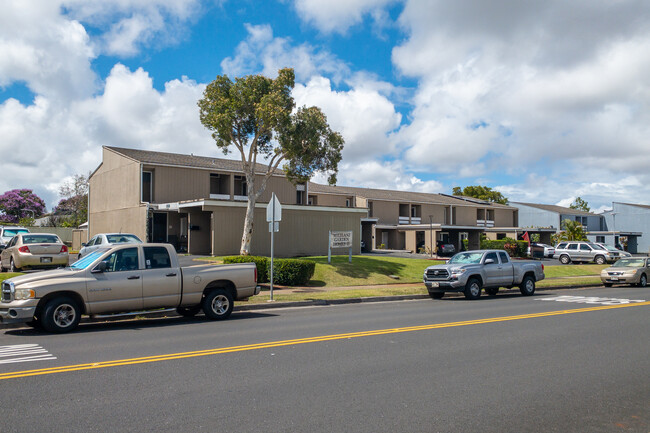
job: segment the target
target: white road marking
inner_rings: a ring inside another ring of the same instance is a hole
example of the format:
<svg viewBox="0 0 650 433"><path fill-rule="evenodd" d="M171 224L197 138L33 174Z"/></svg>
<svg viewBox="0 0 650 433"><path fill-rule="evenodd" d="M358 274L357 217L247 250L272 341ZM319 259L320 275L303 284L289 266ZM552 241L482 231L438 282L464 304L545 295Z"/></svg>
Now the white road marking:
<svg viewBox="0 0 650 433"><path fill-rule="evenodd" d="M21 345L16 345L0 346L0 364L37 361L58 359L46 350L39 345L35 344L23 344Z"/></svg>
<svg viewBox="0 0 650 433"><path fill-rule="evenodd" d="M623 299L617 298L595 297L575 296L565 295L557 296L545 298L537 299L535 300L544 301L555 301L559 302L580 303L587 304L610 305L617 305L633 303L639 303L646 302L645 300Z"/></svg>

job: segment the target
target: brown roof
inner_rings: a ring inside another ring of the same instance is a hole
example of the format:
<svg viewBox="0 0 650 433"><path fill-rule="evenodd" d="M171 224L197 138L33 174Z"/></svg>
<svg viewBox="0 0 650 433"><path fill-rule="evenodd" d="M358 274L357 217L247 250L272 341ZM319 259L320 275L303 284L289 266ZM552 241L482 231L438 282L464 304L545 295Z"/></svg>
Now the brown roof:
<svg viewBox="0 0 650 433"><path fill-rule="evenodd" d="M554 205L541 204L531 203L517 202L513 202L513 204L519 204L539 209L557 213L562 214L578 215L582 215L597 216L597 214L580 210Z"/></svg>
<svg viewBox="0 0 650 433"><path fill-rule="evenodd" d="M362 197L367 199L393 201L413 202L433 204L479 207L486 207L511 209L510 206L475 200L466 200L452 196L436 193L426 193L405 191L377 189L326 185L309 182L308 188L309 192L328 194L356 196Z"/></svg>
<svg viewBox="0 0 650 433"><path fill-rule="evenodd" d="M235 172L243 172L241 160L235 159L226 159L191 155L163 152L107 146L104 147L124 156L145 164L160 165L167 165L220 170ZM258 163L256 167L256 173L264 173L268 170L266 165ZM284 175L283 170L275 169L275 175Z"/></svg>

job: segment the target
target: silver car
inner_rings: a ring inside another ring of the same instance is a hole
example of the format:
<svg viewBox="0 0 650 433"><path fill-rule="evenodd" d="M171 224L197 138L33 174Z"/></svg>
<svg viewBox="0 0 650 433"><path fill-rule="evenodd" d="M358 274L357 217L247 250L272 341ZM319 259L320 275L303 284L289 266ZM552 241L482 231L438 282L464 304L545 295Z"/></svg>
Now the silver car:
<svg viewBox="0 0 650 433"><path fill-rule="evenodd" d="M619 253L610 251L594 243L578 241L566 241L558 244L555 248L555 253L553 257L557 259L563 264L568 264L572 262L594 262L601 265L610 262L616 261L619 257Z"/></svg>
<svg viewBox="0 0 650 433"><path fill-rule="evenodd" d="M619 260L612 266L601 271L601 280L604 286L610 287L614 284L627 284L636 285L640 287L646 287L648 283L648 278L650 275L650 259L641 257L639 258L624 258Z"/></svg>
<svg viewBox="0 0 650 433"><path fill-rule="evenodd" d="M88 243L83 243L78 255L78 260L95 250L101 247L108 247L121 244L139 244L144 243L136 235L125 233L104 233L95 235Z"/></svg>
<svg viewBox="0 0 650 433"><path fill-rule="evenodd" d="M24 227L12 226L0 226L0 245L7 245L9 242L15 235L20 234L29 233L29 229Z"/></svg>
<svg viewBox="0 0 650 433"><path fill-rule="evenodd" d="M618 252L621 258L626 257L632 257L632 254L626 251L621 250L614 247L614 246L603 244L605 243L597 243L599 242L595 243L595 244L600 246L611 252Z"/></svg>

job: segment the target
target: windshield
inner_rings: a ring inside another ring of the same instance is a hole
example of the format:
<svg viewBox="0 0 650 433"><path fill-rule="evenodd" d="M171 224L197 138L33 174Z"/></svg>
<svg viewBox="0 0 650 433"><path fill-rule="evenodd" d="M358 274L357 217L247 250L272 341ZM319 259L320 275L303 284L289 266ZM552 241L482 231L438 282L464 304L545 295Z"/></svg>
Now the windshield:
<svg viewBox="0 0 650 433"><path fill-rule="evenodd" d="M109 244L133 243L142 243L142 241L134 235L126 234L116 234L112 235L106 235Z"/></svg>
<svg viewBox="0 0 650 433"><path fill-rule="evenodd" d="M610 251L618 251L615 247L608 245L603 245L601 246Z"/></svg>
<svg viewBox="0 0 650 433"><path fill-rule="evenodd" d="M56 235L24 235L22 238L24 244L48 243L62 243Z"/></svg>
<svg viewBox="0 0 650 433"><path fill-rule="evenodd" d="M76 270L80 270L85 269L91 264L100 256L108 250L108 248L102 248L96 250L73 263L69 268Z"/></svg>
<svg viewBox="0 0 650 433"><path fill-rule="evenodd" d="M479 264L482 257L483 253L479 252L475 252L471 253L460 253L455 255L449 260L448 264Z"/></svg>
<svg viewBox="0 0 650 433"><path fill-rule="evenodd" d="M4 229L3 236L4 237L12 237L16 235L16 234L20 234L29 233L29 230L25 229Z"/></svg>
<svg viewBox="0 0 650 433"><path fill-rule="evenodd" d="M637 258L639 259L621 259L614 263L613 267L643 267L644 265L644 261L646 261L642 258Z"/></svg>

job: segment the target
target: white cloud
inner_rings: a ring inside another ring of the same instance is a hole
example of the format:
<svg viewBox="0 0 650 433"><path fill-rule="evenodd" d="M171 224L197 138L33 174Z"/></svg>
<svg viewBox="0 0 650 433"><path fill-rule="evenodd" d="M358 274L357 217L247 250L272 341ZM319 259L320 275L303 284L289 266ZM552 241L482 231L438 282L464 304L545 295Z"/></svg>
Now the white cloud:
<svg viewBox="0 0 650 433"><path fill-rule="evenodd" d="M342 162L337 184L345 186L352 186L372 188L421 192L432 193L442 192L443 188L442 184L436 181L424 181L414 175L399 161L382 161L370 159L363 162L356 163ZM327 180L321 177L313 180L324 184Z"/></svg>
<svg viewBox="0 0 650 433"><path fill-rule="evenodd" d="M331 33L333 32L344 33L352 26L361 22L365 14L369 14L380 27L385 26L387 18L386 15L380 12L383 8L392 3L396 3L396 0L330 0L326 2L319 0L294 0L294 5L298 14L303 21L310 23L324 33Z"/></svg>

